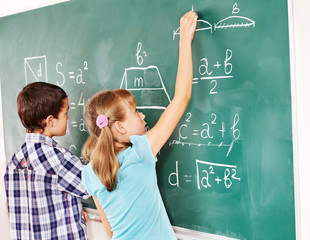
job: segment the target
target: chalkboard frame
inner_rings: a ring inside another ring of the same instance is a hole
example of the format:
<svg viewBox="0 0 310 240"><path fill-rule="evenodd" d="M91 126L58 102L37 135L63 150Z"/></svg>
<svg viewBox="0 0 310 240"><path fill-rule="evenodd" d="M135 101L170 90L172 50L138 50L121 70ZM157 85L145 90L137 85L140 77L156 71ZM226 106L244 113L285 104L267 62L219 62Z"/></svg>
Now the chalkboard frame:
<svg viewBox="0 0 310 240"><path fill-rule="evenodd" d="M292 34L293 30L292 17L292 0L288 0L288 14L289 24L290 52L290 66L291 72L290 70L291 76L290 75L291 83L291 87L292 119L293 136L293 140L294 168L294 178L295 200L295 212L296 234L297 238L300 231L300 225L299 221L300 217L299 206L299 194L298 189L299 191L298 174L297 170L298 168L298 159L296 155L297 151L297 142L296 131L297 127L296 112L296 94L295 77L295 73L294 64L294 48L293 50L294 43L293 45L294 41ZM1 106L1 111L2 109L2 104ZM3 122L1 122L2 124L3 126Z"/></svg>

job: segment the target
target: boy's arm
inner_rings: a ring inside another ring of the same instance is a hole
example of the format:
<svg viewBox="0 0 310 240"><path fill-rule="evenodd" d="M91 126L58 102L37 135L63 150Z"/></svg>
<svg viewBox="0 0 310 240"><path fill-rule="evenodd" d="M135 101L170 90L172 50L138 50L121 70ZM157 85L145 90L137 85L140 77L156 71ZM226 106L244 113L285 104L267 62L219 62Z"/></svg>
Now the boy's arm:
<svg viewBox="0 0 310 240"><path fill-rule="evenodd" d="M111 232L111 227L109 222L104 211L103 210L100 204L98 199L96 197L92 196L93 199L100 216L102 222L108 235L108 236L112 238L113 234L112 230Z"/></svg>
<svg viewBox="0 0 310 240"><path fill-rule="evenodd" d="M67 152L61 162L58 173L58 186L60 190L60 191L64 191L69 193L77 197L86 199L90 197L90 196L85 189L82 183L81 178L81 172L84 166L79 158L75 156L69 152Z"/></svg>
<svg viewBox="0 0 310 240"><path fill-rule="evenodd" d="M156 124L147 134L148 139L152 148L153 155L155 156L168 139L172 133L183 114L186 108L191 97L192 85L193 74L192 57L192 52L191 45L196 27L198 17L196 13L192 11L190 11L183 16L180 21L180 29L179 52L179 59L177 76L175 88L175 94L173 99L164 112Z"/></svg>

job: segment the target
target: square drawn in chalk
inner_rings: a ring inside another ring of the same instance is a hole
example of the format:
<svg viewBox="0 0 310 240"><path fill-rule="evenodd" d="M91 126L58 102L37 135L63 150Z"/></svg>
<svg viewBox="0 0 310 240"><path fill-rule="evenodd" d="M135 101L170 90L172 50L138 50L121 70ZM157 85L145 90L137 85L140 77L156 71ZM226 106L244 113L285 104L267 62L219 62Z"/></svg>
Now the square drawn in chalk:
<svg viewBox="0 0 310 240"><path fill-rule="evenodd" d="M45 55L43 56L32 57L26 58L24 59L25 77L26 85L33 82L48 82L47 75L47 64L46 57Z"/></svg>

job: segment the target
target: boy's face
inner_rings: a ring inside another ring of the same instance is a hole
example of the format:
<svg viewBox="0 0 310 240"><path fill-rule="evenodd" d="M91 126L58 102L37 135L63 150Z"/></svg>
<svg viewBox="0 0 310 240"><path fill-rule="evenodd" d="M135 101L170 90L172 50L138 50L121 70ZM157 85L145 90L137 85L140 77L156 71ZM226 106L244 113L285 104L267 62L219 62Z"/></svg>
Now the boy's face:
<svg viewBox="0 0 310 240"><path fill-rule="evenodd" d="M68 114L69 107L68 102L68 98L64 99L64 105L60 112L59 111L58 119L54 118L54 122L55 126L53 130L53 136L64 136L66 133L67 125L67 121L69 117Z"/></svg>

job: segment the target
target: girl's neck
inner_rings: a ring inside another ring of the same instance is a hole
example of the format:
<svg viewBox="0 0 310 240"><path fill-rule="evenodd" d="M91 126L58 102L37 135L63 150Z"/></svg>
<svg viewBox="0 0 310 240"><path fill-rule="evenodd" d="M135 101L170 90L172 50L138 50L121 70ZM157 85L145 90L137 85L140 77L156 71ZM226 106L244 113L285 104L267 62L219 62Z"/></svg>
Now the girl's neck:
<svg viewBox="0 0 310 240"><path fill-rule="evenodd" d="M114 144L115 154L116 154L121 151L124 150L129 147L132 146L131 142L122 142L114 138Z"/></svg>

